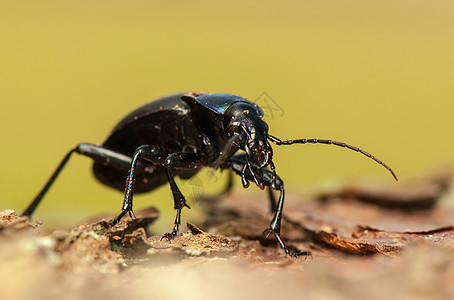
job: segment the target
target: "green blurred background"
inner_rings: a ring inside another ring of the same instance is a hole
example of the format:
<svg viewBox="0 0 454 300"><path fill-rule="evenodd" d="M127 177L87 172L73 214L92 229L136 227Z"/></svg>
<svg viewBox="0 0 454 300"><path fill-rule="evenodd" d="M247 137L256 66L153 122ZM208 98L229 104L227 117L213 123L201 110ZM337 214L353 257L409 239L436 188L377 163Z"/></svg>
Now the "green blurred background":
<svg viewBox="0 0 454 300"><path fill-rule="evenodd" d="M12 208L21 211L40 189L67 151L80 142L102 143L112 128L126 113L145 102L163 95L183 91L229 92L255 100L265 91L285 112L267 119L273 135L283 138L329 138L357 145L375 155L391 166L402 179L454 161L454 141L451 136L454 89L454 1L319 1L46 1L4 1L0 13L0 98L3 106L0 111L1 141L1 209ZM298 146L275 149L275 164L290 191L336 179L379 178L392 182L392 177L381 167L353 152L323 145ZM91 160L75 155L36 213L36 218L51 224L61 223L69 225L101 212L118 213L123 195L99 184L91 175ZM166 216L173 216L169 187L165 186L156 193L136 197L135 208L157 204ZM222 182L204 177L200 179L206 191L218 189ZM170 221L160 225L170 228Z"/></svg>

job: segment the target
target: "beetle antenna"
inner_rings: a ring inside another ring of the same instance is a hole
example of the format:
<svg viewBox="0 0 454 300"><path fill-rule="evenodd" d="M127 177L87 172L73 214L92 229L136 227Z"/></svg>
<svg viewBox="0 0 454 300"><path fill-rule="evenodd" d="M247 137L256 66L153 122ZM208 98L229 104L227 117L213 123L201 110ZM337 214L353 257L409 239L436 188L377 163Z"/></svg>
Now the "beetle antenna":
<svg viewBox="0 0 454 300"><path fill-rule="evenodd" d="M334 145L352 150L360 153L370 158L376 162L381 165L389 171L396 181L398 181L397 177L392 169L380 160L369 153L357 147L341 142L323 139L303 139L287 140L283 140L283 141L276 137L269 135L268 137L271 141L277 145L285 145L298 144L296 143L303 144L310 143L315 144L317 143L330 145Z"/></svg>

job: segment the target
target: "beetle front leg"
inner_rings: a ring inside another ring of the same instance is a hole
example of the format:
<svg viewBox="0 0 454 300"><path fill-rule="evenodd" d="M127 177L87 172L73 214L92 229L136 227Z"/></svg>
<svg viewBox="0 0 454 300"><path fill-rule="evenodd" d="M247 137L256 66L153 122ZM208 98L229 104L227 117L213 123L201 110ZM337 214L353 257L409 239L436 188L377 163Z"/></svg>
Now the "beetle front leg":
<svg viewBox="0 0 454 300"><path fill-rule="evenodd" d="M277 240L279 244L284 250L286 253L292 257L306 256L311 256L311 251L303 251L295 252L289 249L281 237L280 232L283 213L283 207L284 203L285 191L283 183L279 178L279 185L275 188L279 189L280 193L279 199L277 204L275 213L273 218L270 224L269 228L264 231L265 237L267 239L272 232ZM274 179L270 181L264 181L264 185L274 182ZM274 176L271 174L272 178ZM273 172L268 172L271 173Z"/></svg>
<svg viewBox="0 0 454 300"><path fill-rule="evenodd" d="M269 228L264 231L265 237L267 239L272 232L277 240L279 244L284 250L286 253L292 257L306 256L312 256L310 251L303 251L295 252L289 249L286 245L281 236L280 233L281 224L284 200L285 191L282 184L279 189L280 193L279 200L277 204L277 209L271 222Z"/></svg>
<svg viewBox="0 0 454 300"><path fill-rule="evenodd" d="M310 251L304 251L294 252L290 250L283 240L280 233L283 211L285 192L283 181L281 179L275 172L264 168L261 169L254 165L251 165L252 172L260 172L263 174L262 179L262 184L272 189L281 191L277 205L275 204L274 197L270 199L274 204L275 210L273 218L268 229L266 229L264 233L267 239L271 233L275 236L279 244L284 250L286 253L292 257L305 256L311 256ZM247 162L240 156L236 156L231 159L230 168L239 175L244 175L247 180L253 180L253 175L248 172L244 173L244 168Z"/></svg>
<svg viewBox="0 0 454 300"><path fill-rule="evenodd" d="M242 179L242 184L244 188L249 187L249 177L247 176L247 172L253 172L252 169L253 165L248 162L246 154L239 154L231 158L230 165L224 166L224 170L227 167L235 171ZM275 214L276 210L276 201L272 191L277 185L276 181L277 176L276 176L274 164L271 161L270 165L273 175L271 185L264 185L262 182L264 180L263 175L263 170L265 170L265 172L269 172L269 170L265 169L260 169L256 166L254 168L254 173L260 173L258 174L254 174L252 179L256 184L259 188L263 190L265 186L269 187L268 188L270 204L270 211ZM230 170L229 171L229 189L232 186L233 180ZM255 182L261 178L259 183ZM241 172L239 171L242 165Z"/></svg>

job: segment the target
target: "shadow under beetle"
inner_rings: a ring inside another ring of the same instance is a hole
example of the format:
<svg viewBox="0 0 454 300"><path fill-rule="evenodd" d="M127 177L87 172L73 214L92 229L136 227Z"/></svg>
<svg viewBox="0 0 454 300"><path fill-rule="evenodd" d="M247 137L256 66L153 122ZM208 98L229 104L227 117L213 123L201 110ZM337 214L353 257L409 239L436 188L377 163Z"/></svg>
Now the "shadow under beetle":
<svg viewBox="0 0 454 300"><path fill-rule="evenodd" d="M270 142L279 145L318 143L334 145L351 149L367 156L383 166L397 179L391 168L370 154L356 147L344 143L321 139L307 139L281 140L268 133L268 125L262 118L264 113L260 107L244 98L235 95L218 93L213 94L201 93L180 93L160 98L136 109L119 122L102 146L83 142L68 153L40 192L24 212L23 216L31 216L46 193L74 152L90 157L94 160L93 171L97 179L107 185L121 191L125 191L124 200L121 211L109 224L114 225L127 213L133 218L133 193L142 193L150 191L168 182L174 199L174 207L177 212L172 232L163 236L171 239L178 234L182 209L189 206L174 180L175 175L187 180L205 166L230 170L241 176L243 187L247 188L251 180L260 188L269 187L271 208L274 213L270 226L265 232L267 238L272 233L286 253L293 257L310 255L310 251L293 252L286 245L280 235L280 230L284 201L284 185L282 179L277 175L273 161L273 152ZM271 190L278 190L280 194L277 204ZM239 150L245 151L240 154L235 154Z"/></svg>

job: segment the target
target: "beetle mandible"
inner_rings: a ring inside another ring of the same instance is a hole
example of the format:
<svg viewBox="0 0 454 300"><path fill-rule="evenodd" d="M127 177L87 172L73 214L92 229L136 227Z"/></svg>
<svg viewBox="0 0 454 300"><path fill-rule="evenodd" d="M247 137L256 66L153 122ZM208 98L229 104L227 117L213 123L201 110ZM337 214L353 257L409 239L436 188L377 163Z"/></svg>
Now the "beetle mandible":
<svg viewBox="0 0 454 300"><path fill-rule="evenodd" d="M117 124L103 145L81 143L69 151L40 192L22 214L30 217L46 193L58 176L74 152L90 157L94 160L93 171L98 180L111 187L125 192L123 204L120 213L109 224L114 225L128 213L133 219L133 193L142 193L150 191L168 182L173 196L176 215L173 230L163 236L171 239L178 234L181 221L181 210L189 205L174 180L175 175L187 180L205 166L217 169L230 170L240 176L245 189L251 180L260 188L269 187L272 211L274 215L266 232L266 238L272 233L286 253L293 257L310 255L309 251L294 252L289 249L281 237L280 230L284 201L284 184L281 178L277 175L273 161L273 151L270 142L279 145L318 143L340 146L353 150L367 156L384 167L398 180L391 168L370 154L356 147L344 143L322 139L304 139L282 140L269 134L267 124L263 119L264 113L258 105L242 97L230 94L218 93L176 93L145 104L130 113ZM271 190L278 190L280 194L277 203ZM244 152L236 154L240 149Z"/></svg>

